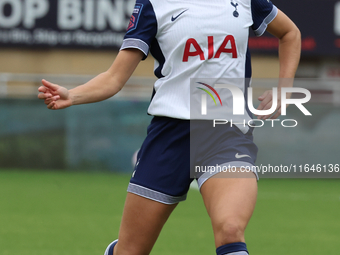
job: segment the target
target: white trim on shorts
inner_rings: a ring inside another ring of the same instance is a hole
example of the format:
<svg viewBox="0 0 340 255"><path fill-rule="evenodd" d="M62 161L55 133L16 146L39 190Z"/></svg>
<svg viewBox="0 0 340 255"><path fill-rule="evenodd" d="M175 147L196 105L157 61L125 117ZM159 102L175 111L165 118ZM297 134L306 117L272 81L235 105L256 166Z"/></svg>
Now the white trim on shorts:
<svg viewBox="0 0 340 255"><path fill-rule="evenodd" d="M134 194L153 200L164 204L175 204L180 202L186 200L187 194L180 196L173 196L169 195L150 189L133 183L129 183L127 191Z"/></svg>
<svg viewBox="0 0 340 255"><path fill-rule="evenodd" d="M186 200L187 194L180 196L173 196L162 193L133 183L129 183L127 191L134 194L147 198L151 200L165 204L175 204ZM235 168L248 167L254 173L258 181L260 179L259 178L258 174L254 165L248 162L238 161L231 161L233 162L228 162L220 165L218 165L222 167L224 166L237 167ZM218 172L210 173L212 172L207 172L205 173L199 177L197 181L199 189L200 190L202 185L210 178L220 172Z"/></svg>

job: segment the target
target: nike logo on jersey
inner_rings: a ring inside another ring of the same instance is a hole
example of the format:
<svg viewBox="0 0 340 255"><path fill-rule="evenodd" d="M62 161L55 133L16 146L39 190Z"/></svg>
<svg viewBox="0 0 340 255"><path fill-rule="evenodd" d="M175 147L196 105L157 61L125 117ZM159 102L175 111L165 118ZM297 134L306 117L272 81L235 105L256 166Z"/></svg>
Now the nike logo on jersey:
<svg viewBox="0 0 340 255"><path fill-rule="evenodd" d="M238 153L235 155L236 156L234 157L238 159L246 157L250 157L250 156L245 154L241 155Z"/></svg>
<svg viewBox="0 0 340 255"><path fill-rule="evenodd" d="M175 17L172 16L171 19L172 23L173 22L185 12L189 10L187 9L183 11Z"/></svg>

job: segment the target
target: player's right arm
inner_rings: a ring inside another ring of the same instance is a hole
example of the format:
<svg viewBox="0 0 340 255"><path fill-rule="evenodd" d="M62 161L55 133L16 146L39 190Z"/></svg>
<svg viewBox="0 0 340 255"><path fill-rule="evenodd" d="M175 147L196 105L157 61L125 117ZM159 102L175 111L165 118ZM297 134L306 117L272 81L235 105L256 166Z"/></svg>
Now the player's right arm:
<svg viewBox="0 0 340 255"><path fill-rule="evenodd" d="M144 55L140 50L129 48L130 49L121 50L118 54L114 62L108 70L98 75L94 78L86 83L70 90L56 84L51 83L45 80L42 80L43 86L39 87L38 91L40 92L38 98L43 100L49 109L57 110L58 109L62 109L74 105L92 103L101 101L110 98L121 90L134 71Z"/></svg>

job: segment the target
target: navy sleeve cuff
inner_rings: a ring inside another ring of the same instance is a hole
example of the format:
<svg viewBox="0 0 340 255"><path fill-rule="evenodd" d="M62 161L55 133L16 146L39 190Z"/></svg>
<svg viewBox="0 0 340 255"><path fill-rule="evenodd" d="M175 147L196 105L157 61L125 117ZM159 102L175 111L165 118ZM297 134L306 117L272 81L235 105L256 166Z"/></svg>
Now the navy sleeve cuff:
<svg viewBox="0 0 340 255"><path fill-rule="evenodd" d="M121 47L120 50L131 48L139 49L139 50L143 52L144 56L143 60L147 58L149 52L149 48L148 44L143 41L139 39L129 38L125 39L124 39Z"/></svg>
<svg viewBox="0 0 340 255"><path fill-rule="evenodd" d="M272 10L269 14L263 21L259 27L255 30L254 31L255 35L259 37L260 36L266 31L268 24L272 22L277 15L278 14L278 10L276 6L273 5L273 9Z"/></svg>

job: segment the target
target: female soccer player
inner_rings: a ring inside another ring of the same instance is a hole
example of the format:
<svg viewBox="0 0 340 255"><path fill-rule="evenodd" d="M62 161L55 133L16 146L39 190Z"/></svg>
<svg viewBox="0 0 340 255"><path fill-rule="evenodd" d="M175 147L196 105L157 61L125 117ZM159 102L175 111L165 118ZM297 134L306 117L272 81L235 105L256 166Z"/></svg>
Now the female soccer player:
<svg viewBox="0 0 340 255"><path fill-rule="evenodd" d="M267 30L279 39L280 78L294 78L300 56L300 32L291 20L268 0L194 0L137 0L121 50L110 68L85 84L70 90L43 80L38 97L44 100L48 108L54 110L61 109L74 105L97 102L107 99L119 92L132 74L139 62L147 57L149 50L155 59L155 75L159 78L154 85L154 93L148 110L149 114L155 116L148 128L148 133L139 153L135 169L129 185L118 239L110 244L104 253L108 255L144 255L149 254L163 226L171 213L179 202L185 200L190 183L194 179L190 175L190 149L192 154L201 165L223 165L228 164L238 169L242 166L254 166L256 157L257 148L252 141L252 129L240 131L236 126L225 129L222 136L219 132L202 135L202 140L200 145L190 147L190 78L247 78L251 77L250 60L248 49L248 32L249 26L259 37ZM255 206L257 194L257 182L256 173L242 173L242 178L211 178L205 175L197 176L199 187L213 227L217 255L229 254L242 255L248 254L244 236L244 232ZM257 110L270 109L272 102L272 94L266 91L259 99L261 103ZM280 103L274 116L263 116L260 118L277 118L280 114ZM218 147L199 146L213 140ZM240 89L245 92L246 82Z"/></svg>

